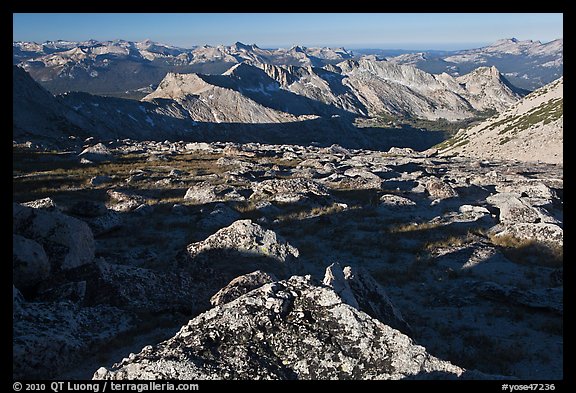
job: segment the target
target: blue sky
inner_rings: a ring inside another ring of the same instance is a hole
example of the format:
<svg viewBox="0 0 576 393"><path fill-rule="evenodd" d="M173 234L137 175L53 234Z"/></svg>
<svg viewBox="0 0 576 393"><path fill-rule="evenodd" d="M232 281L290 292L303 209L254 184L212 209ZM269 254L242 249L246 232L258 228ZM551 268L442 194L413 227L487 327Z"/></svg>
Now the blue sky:
<svg viewBox="0 0 576 393"><path fill-rule="evenodd" d="M237 41L249 44L254 43L264 48L288 47L296 44L308 46L343 46L348 48L464 49L491 43L502 38L532 39L546 42L563 37L563 15L556 13L532 14L490 13L412 14L392 13L388 14L334 13L330 14L314 13L252 13L142 14L49 14L30 14L13 14L13 40L43 42L49 40L64 40L77 41L91 39L102 40L123 39L137 41L147 39L186 48L206 44L213 45L224 44L229 45Z"/></svg>

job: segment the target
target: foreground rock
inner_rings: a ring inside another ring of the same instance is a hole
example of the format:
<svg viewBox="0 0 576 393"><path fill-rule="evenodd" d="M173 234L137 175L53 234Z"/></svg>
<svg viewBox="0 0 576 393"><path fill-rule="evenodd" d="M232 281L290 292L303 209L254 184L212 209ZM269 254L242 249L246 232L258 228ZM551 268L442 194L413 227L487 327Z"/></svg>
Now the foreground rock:
<svg viewBox="0 0 576 393"><path fill-rule="evenodd" d="M132 318L117 308L103 305L83 308L69 302L53 303L29 303L23 302L21 296L14 296L13 337L13 379L46 379L54 377L77 361L111 340L132 327Z"/></svg>
<svg viewBox="0 0 576 393"><path fill-rule="evenodd" d="M409 337L348 305L330 288L315 286L307 278L295 276L287 280L269 284L248 293L231 302L214 308L193 319L172 338L155 346L147 346L140 353L124 359L110 370L103 368L97 370L93 378L118 380L131 379L400 379L410 377L457 378L463 376L465 370L431 355L422 347L414 344ZM469 377L483 378L480 373L470 373Z"/></svg>

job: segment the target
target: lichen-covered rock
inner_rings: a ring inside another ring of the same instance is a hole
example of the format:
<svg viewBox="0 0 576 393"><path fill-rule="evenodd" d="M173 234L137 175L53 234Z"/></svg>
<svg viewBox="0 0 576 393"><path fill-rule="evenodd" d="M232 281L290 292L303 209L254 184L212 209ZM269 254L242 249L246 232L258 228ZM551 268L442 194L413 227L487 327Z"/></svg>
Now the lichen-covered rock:
<svg viewBox="0 0 576 393"><path fill-rule="evenodd" d="M56 206L54 202L50 197L40 199L23 203L21 204L24 206L37 209L44 209L55 210Z"/></svg>
<svg viewBox="0 0 576 393"><path fill-rule="evenodd" d="M530 241L531 240L556 246L563 246L563 229L557 225L546 223L513 223L502 227L498 226L491 229L495 237L510 236L522 240Z"/></svg>
<svg viewBox="0 0 576 393"><path fill-rule="evenodd" d="M34 209L14 203L13 208L13 229L14 233L35 241L41 245L48 256L52 270L68 269L92 262L94 258L95 246L92 232L86 223L57 211L52 211L41 209Z"/></svg>
<svg viewBox="0 0 576 393"><path fill-rule="evenodd" d="M36 242L15 234L13 236L13 268L12 272L13 278L13 284L20 289L25 289L34 285L40 282L48 277L50 273L50 263L46 254L42 246Z"/></svg>
<svg viewBox="0 0 576 393"><path fill-rule="evenodd" d="M108 206L109 209L119 212L129 212L135 210L140 207L144 205L146 201L142 196L129 194L127 193L111 189L106 192L110 199Z"/></svg>
<svg viewBox="0 0 576 393"><path fill-rule="evenodd" d="M13 325L13 358L12 363L14 379L49 379L71 366L80 359L90 353L97 353L99 346L107 343L119 334L128 330L132 327L133 318L118 308L103 305L83 308L69 302L51 303L31 303L18 301L19 312L14 314Z"/></svg>
<svg viewBox="0 0 576 393"><path fill-rule="evenodd" d="M486 201L490 204L495 206L500 210L499 217L500 222L505 224L522 223L536 223L541 222L541 216L537 210L536 210L526 202L512 193L499 193L486 198Z"/></svg>
<svg viewBox="0 0 576 393"><path fill-rule="evenodd" d="M418 181L425 187L425 188L428 193L432 198L441 200L456 197L458 197L458 194L449 184L434 176L431 176Z"/></svg>
<svg viewBox="0 0 576 393"><path fill-rule="evenodd" d="M185 194L184 199L192 202L200 204L220 201L222 200L216 196L215 187L208 182L201 182L194 185L187 190Z"/></svg>
<svg viewBox="0 0 576 393"><path fill-rule="evenodd" d="M233 301L214 308L194 318L172 338L157 345L145 347L140 353L122 360L110 369L99 368L94 375L94 379L305 379L400 379L413 376L455 378L461 376L466 370L430 355L423 346L415 345L409 337L345 303L331 288L313 285L308 278L295 276L288 280L267 284L240 297Z"/></svg>
<svg viewBox="0 0 576 393"><path fill-rule="evenodd" d="M257 183L253 183L252 187L254 192L250 198L253 199L262 199L285 203L295 203L300 202L307 198L325 200L330 194L329 190L321 184L313 180L300 178L291 178L289 179L269 179Z"/></svg>
<svg viewBox="0 0 576 393"><path fill-rule="evenodd" d="M380 201L381 205L388 207L386 208L405 207L412 207L416 206L416 203L408 198L397 195L391 194L385 194L380 197Z"/></svg>
<svg viewBox="0 0 576 393"><path fill-rule="evenodd" d="M282 262L288 262L299 256L298 250L292 246L274 232L266 229L248 219L244 220L239 220L227 227L221 229L203 241L188 245L187 252L191 258L196 258L201 257L203 253L210 251L218 251L225 254L231 251L241 252L249 255L264 256Z"/></svg>
<svg viewBox="0 0 576 393"><path fill-rule="evenodd" d="M214 306L218 306L232 301L250 291L258 288L265 284L271 283L278 280L274 275L258 270L235 278L227 285L210 298L210 303Z"/></svg>
<svg viewBox="0 0 576 393"><path fill-rule="evenodd" d="M361 168L351 168L344 171L343 175L349 179L342 179L340 183L348 188L363 189L380 189L382 184L382 179L377 175L365 169Z"/></svg>

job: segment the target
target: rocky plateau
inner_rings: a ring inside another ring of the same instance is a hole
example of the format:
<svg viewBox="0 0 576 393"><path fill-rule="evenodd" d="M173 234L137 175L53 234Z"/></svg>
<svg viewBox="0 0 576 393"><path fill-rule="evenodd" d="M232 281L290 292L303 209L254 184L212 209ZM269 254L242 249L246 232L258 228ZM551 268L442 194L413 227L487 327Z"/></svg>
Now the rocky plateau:
<svg viewBox="0 0 576 393"><path fill-rule="evenodd" d="M47 151L23 144L14 144L13 269L13 378L130 379L494 379L502 378L555 379L563 378L563 174L561 165L439 156L434 152L394 148L387 151L257 143L141 141L125 139L98 143L91 139L75 150Z"/></svg>

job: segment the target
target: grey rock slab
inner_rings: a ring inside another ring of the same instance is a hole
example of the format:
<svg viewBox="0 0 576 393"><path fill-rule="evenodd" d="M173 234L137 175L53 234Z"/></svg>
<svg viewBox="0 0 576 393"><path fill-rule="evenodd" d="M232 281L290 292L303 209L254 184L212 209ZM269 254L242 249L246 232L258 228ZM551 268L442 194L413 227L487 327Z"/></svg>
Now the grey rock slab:
<svg viewBox="0 0 576 393"><path fill-rule="evenodd" d="M257 199L261 198L279 202L297 202L302 200L301 196L310 197L320 197L325 198L329 196L330 192L326 187L318 182L309 179L297 178L289 179L271 179L258 182L252 183L252 188L254 192L249 199Z"/></svg>
<svg viewBox="0 0 576 393"><path fill-rule="evenodd" d="M408 207L412 206L413 207L417 205L415 202L408 198L393 194L385 194L380 197L380 205L391 208L395 208Z"/></svg>
<svg viewBox="0 0 576 393"><path fill-rule="evenodd" d="M220 201L223 200L216 195L215 187L208 182L201 182L194 185L187 190L183 198L193 203L202 204Z"/></svg>

